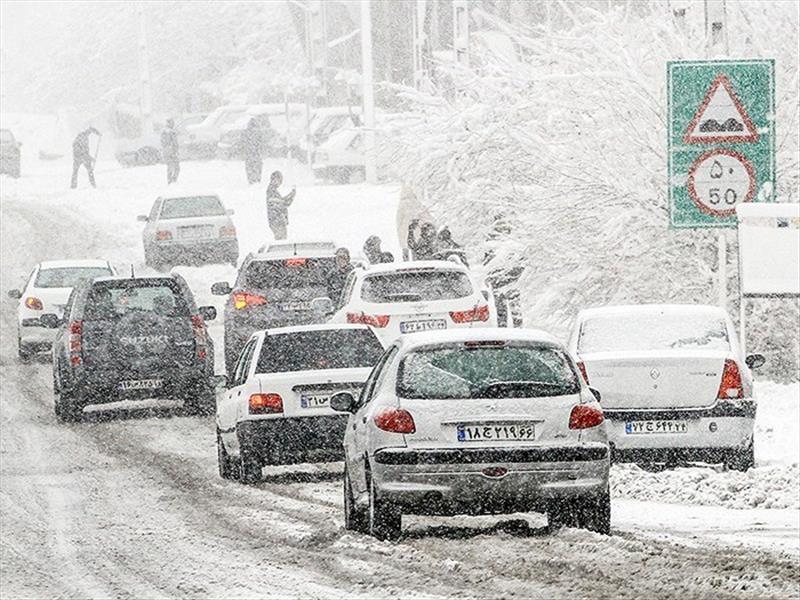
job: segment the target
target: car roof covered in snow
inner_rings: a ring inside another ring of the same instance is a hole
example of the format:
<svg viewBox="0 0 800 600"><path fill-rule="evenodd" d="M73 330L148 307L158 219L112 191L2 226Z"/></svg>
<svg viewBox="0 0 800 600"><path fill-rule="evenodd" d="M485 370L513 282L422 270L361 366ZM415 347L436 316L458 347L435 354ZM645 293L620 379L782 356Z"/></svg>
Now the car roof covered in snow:
<svg viewBox="0 0 800 600"><path fill-rule="evenodd" d="M293 326L289 326L259 331L255 333L265 333L267 336L274 335L288 334L306 332L325 331L335 330L370 329L368 325L358 324L330 323L324 323L322 324L301 325Z"/></svg>
<svg viewBox="0 0 800 600"><path fill-rule="evenodd" d="M254 258L263 259L275 259L295 257L329 257L334 256L337 247L334 241L328 240L283 240L268 243L260 247L258 253L254 254Z"/></svg>
<svg viewBox="0 0 800 600"><path fill-rule="evenodd" d="M518 328L484 328L463 328L406 334L399 338L402 350L411 350L423 346L454 343L473 342L487 342L498 341L542 343L563 347L562 343L550 334L542 330Z"/></svg>
<svg viewBox="0 0 800 600"><path fill-rule="evenodd" d="M431 270L454 270L469 273L469 270L462 264L453 261L445 260L430 260L426 261L413 261L382 263L371 265L363 272L364 276L379 273L390 273L408 271Z"/></svg>
<svg viewBox="0 0 800 600"><path fill-rule="evenodd" d="M92 283L119 281L131 281L136 282L144 280L157 280L174 281L177 279L171 274L166 274L162 275L154 275L136 276L132 277L128 275L100 276L92 279Z"/></svg>
<svg viewBox="0 0 800 600"><path fill-rule="evenodd" d="M90 268L94 267L101 268L108 268L109 264L107 260L91 259L80 259L76 260L61 260L43 261L39 263L40 270L56 269L63 268L80 268L85 267Z"/></svg>
<svg viewBox="0 0 800 600"><path fill-rule="evenodd" d="M637 304L635 305L615 305L585 309L579 312L578 319L582 320L593 317L602 316L619 316L649 314L659 313L704 315L724 317L727 313L722 308L713 305L691 304Z"/></svg>

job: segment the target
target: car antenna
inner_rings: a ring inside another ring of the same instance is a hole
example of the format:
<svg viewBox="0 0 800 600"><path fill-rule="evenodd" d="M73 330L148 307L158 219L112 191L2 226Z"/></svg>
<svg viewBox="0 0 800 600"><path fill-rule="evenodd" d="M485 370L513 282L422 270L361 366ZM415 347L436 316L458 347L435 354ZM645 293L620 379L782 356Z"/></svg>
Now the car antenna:
<svg viewBox="0 0 800 600"><path fill-rule="evenodd" d="M131 263L131 277L132 279L135 278L134 267L133 263Z"/></svg>

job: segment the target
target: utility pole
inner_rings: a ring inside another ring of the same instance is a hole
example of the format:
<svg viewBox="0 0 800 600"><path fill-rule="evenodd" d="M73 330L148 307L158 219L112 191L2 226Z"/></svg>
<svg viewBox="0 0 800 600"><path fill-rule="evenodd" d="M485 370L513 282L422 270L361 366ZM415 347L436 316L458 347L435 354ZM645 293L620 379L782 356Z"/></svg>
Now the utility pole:
<svg viewBox="0 0 800 600"><path fill-rule="evenodd" d="M365 147L365 177L367 182L371 184L377 183L375 136L375 115L373 77L372 39L371 0L363 0L360 4L362 65L362 96L365 127L364 135Z"/></svg>
<svg viewBox="0 0 800 600"><path fill-rule="evenodd" d="M469 68L469 4L468 0L453 0L453 38L454 58L455 62Z"/></svg>
<svg viewBox="0 0 800 600"><path fill-rule="evenodd" d="M150 76L148 54L148 47L146 31L146 21L144 9L144 2L139 2L137 7L139 26L139 38L138 42L141 92L140 93L140 112L142 127L142 135L148 135L153 133L153 124L152 105Z"/></svg>

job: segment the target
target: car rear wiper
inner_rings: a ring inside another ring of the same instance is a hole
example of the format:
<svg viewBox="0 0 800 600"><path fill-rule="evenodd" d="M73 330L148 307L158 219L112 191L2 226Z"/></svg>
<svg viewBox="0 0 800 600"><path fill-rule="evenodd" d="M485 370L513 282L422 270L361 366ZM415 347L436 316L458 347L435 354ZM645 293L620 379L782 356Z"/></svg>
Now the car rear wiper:
<svg viewBox="0 0 800 600"><path fill-rule="evenodd" d="M420 294L404 293L400 293L396 294L388 294L384 297L389 300L403 302L417 302L422 300L422 296Z"/></svg>
<svg viewBox="0 0 800 600"><path fill-rule="evenodd" d="M509 393L519 390L563 390L563 393L573 393L574 387L564 383L557 383L537 381L498 381L487 384L480 391L480 395L484 397L508 397Z"/></svg>

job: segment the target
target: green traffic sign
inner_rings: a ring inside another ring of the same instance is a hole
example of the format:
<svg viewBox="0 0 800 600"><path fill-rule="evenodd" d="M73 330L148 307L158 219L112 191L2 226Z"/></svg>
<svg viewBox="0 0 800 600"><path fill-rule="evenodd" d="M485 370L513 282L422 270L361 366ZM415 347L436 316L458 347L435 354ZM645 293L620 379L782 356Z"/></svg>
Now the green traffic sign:
<svg viewBox="0 0 800 600"><path fill-rule="evenodd" d="M667 73L669 126L668 149L670 227L678 228L736 227L735 206L743 202L767 202L775 200L775 98L774 59L762 60L668 61Z"/></svg>

